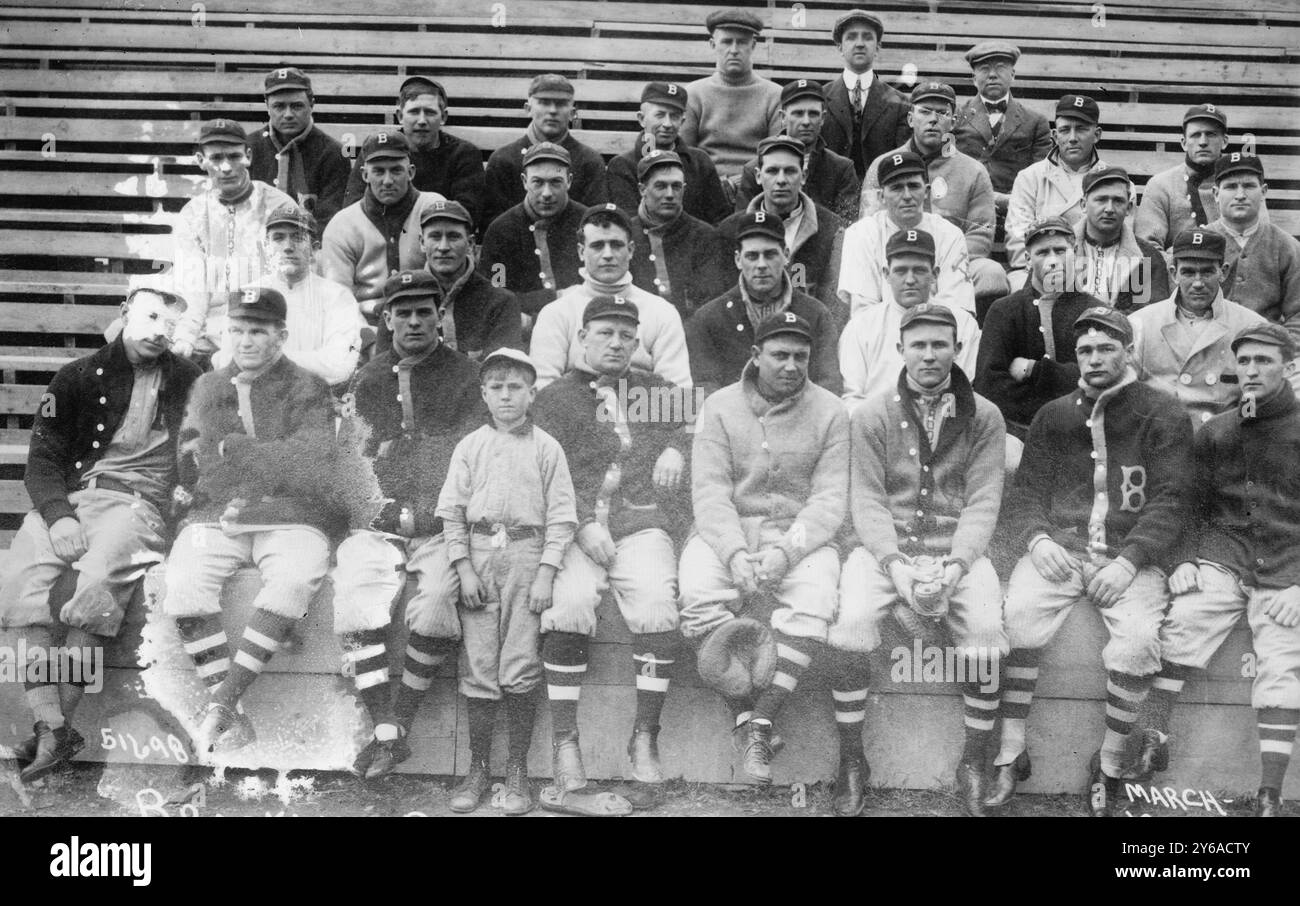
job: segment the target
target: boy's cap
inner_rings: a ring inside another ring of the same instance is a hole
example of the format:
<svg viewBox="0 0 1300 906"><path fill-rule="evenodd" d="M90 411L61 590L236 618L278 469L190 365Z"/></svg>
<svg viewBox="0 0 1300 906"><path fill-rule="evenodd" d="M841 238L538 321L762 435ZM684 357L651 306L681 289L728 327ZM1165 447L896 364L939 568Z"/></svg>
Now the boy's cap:
<svg viewBox="0 0 1300 906"><path fill-rule="evenodd" d="M621 295L597 295L591 299L583 311L582 322L584 326L593 320L600 318L617 317L639 324L639 313L636 305L625 297Z"/></svg>
<svg viewBox="0 0 1300 906"><path fill-rule="evenodd" d="M1235 353L1240 345L1249 341L1264 343L1281 348L1285 362L1296 358L1297 350L1295 340L1287 329L1278 324L1272 323L1266 323L1261 325L1249 326L1238 332L1231 342L1231 350Z"/></svg>
<svg viewBox="0 0 1300 906"><path fill-rule="evenodd" d="M1173 240L1171 254L1174 259L1187 258L1210 260L1221 263L1226 259L1226 240L1221 234L1206 230L1185 230L1178 233Z"/></svg>
<svg viewBox="0 0 1300 906"><path fill-rule="evenodd" d="M1134 338L1131 323L1127 316L1113 308L1106 306L1094 306L1084 310L1074 322L1075 335L1086 332L1089 326L1106 328L1109 332L1118 333L1126 345L1132 343Z"/></svg>
<svg viewBox="0 0 1300 906"><path fill-rule="evenodd" d="M284 322L287 318L287 304L282 294L274 289L257 286L250 286L230 294L228 300L228 318L239 318L267 322Z"/></svg>
<svg viewBox="0 0 1300 906"><path fill-rule="evenodd" d="M532 373L534 380L537 375L537 369L531 358L523 352L509 347L501 347L487 355L481 362L480 372L486 370L488 366L494 362L506 362L526 368Z"/></svg>
<svg viewBox="0 0 1300 906"><path fill-rule="evenodd" d="M784 334L798 335L811 342L813 338L811 326L807 320L793 312L787 311L766 319L759 324L755 332L755 345L760 345L767 339L773 336Z"/></svg>

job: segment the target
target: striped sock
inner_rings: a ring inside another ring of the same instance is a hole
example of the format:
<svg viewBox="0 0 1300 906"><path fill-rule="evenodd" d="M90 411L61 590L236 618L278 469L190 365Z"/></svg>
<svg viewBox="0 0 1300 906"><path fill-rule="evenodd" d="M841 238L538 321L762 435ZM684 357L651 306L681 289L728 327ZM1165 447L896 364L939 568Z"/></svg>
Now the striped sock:
<svg viewBox="0 0 1300 906"><path fill-rule="evenodd" d="M373 724L377 726L387 721L391 697L389 659L386 641L387 629L376 629L341 634L340 641L344 652L343 657L345 674L353 676L357 691L367 709Z"/></svg>
<svg viewBox="0 0 1300 906"><path fill-rule="evenodd" d="M64 726L66 722L60 703L59 690L56 684L45 683L25 682L25 697L36 721L45 721L52 729Z"/></svg>
<svg viewBox="0 0 1300 906"><path fill-rule="evenodd" d="M504 697L506 708L509 737L509 758L511 762L526 763L528 753L531 747L534 726L537 709L538 688L525 693L506 693Z"/></svg>
<svg viewBox="0 0 1300 906"><path fill-rule="evenodd" d="M1193 668L1166 661L1162 661L1160 670L1155 677L1148 695L1146 713L1148 717L1148 727L1156 730L1164 736L1168 736L1170 717L1175 704Z"/></svg>
<svg viewBox="0 0 1300 906"><path fill-rule="evenodd" d="M223 705L233 708L272 658L296 620L259 608L253 611L245 628L243 636L232 660L229 672L221 684L213 693L213 699Z"/></svg>
<svg viewBox="0 0 1300 906"><path fill-rule="evenodd" d="M582 683L588 666L588 639L584 634L553 631L545 635L542 650L554 739L558 739L578 730L577 715Z"/></svg>
<svg viewBox="0 0 1300 906"><path fill-rule="evenodd" d="M633 659L636 676L637 703L636 726L658 727L671 678L677 641L676 633L638 634L633 639Z"/></svg>
<svg viewBox="0 0 1300 906"><path fill-rule="evenodd" d="M1280 792L1289 763L1300 719L1300 710L1279 708L1259 708L1257 712L1258 727L1262 766L1261 787L1272 789Z"/></svg>
<svg viewBox="0 0 1300 906"><path fill-rule="evenodd" d="M29 626L22 629L20 638L25 642L27 654L25 663L21 665L26 700L36 721L44 721L52 728L63 727L66 721L60 705L58 684L50 681L51 666L49 655L52 644L52 633L48 626Z"/></svg>
<svg viewBox="0 0 1300 906"><path fill-rule="evenodd" d="M752 718L754 705L753 699L748 697L725 699L733 718L733 729L742 726Z"/></svg>
<svg viewBox="0 0 1300 906"><path fill-rule="evenodd" d="M195 617L181 617L176 620L186 653L192 658L198 675L210 692L224 681L230 669L230 654L228 640L219 615L210 615Z"/></svg>
<svg viewBox="0 0 1300 906"><path fill-rule="evenodd" d="M397 689L392 715L404 732L409 730L425 694L433 683L436 673L456 644L453 640L432 637L410 632L408 636L404 659L402 680Z"/></svg>
<svg viewBox="0 0 1300 906"><path fill-rule="evenodd" d="M60 706L66 721L71 721L93 677L93 671L97 669L94 659L95 650L103 651L111 641L110 637L100 636L80 628L73 627L69 629L63 644L68 656L70 675L61 679L59 690Z"/></svg>
<svg viewBox="0 0 1300 906"><path fill-rule="evenodd" d="M865 655L847 652L835 652L832 683L832 693L841 759L854 755L861 756L863 743L862 737L866 712L866 700L869 694L870 678L870 665Z"/></svg>
<svg viewBox="0 0 1300 906"><path fill-rule="evenodd" d="M993 736L993 729L1001 695L998 690L983 691L983 684L977 681L962 684L963 704L963 719L965 731L965 741L962 760L982 765L987 755L989 745Z"/></svg>
<svg viewBox="0 0 1300 906"><path fill-rule="evenodd" d="M471 761L488 765L498 702L491 699L467 697L468 724Z"/></svg>
<svg viewBox="0 0 1300 906"><path fill-rule="evenodd" d="M1152 676L1140 677L1116 671L1108 671L1105 731L1100 754L1102 772L1113 779L1122 775L1123 761L1127 738L1132 730L1138 710L1152 683Z"/></svg>
<svg viewBox="0 0 1300 906"><path fill-rule="evenodd" d="M1012 649L1005 662L1006 676L999 712L1002 723L1000 750L994 761L998 765L1011 764L1026 748L1025 732L1027 719L1038 677L1040 649Z"/></svg>
<svg viewBox="0 0 1300 906"><path fill-rule="evenodd" d="M813 639L792 637L775 631L777 654L776 671L770 686L761 692L755 704L753 721L772 723L787 699L797 686L799 680L810 664L821 643Z"/></svg>

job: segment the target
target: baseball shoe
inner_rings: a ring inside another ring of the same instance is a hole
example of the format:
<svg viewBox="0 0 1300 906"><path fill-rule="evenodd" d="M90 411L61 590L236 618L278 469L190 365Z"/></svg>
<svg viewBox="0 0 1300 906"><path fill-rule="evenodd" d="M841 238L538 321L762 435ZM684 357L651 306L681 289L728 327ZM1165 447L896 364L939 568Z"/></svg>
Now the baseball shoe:
<svg viewBox="0 0 1300 906"><path fill-rule="evenodd" d="M21 782L29 783L42 778L63 764L67 763L84 745L82 737L66 725L62 727L51 728L46 721L37 721L33 728L35 734L36 746L29 764L20 771Z"/></svg>
<svg viewBox="0 0 1300 906"><path fill-rule="evenodd" d="M1126 779L1135 779L1145 783L1153 774L1166 771L1169 763L1168 737L1156 730L1148 728L1143 731L1142 749L1137 761L1126 775Z"/></svg>
<svg viewBox="0 0 1300 906"><path fill-rule="evenodd" d="M226 749L235 749L244 747L256 740L256 734L251 722L246 715L218 702L209 702L198 732L199 750L205 752L212 752L219 743Z"/></svg>
<svg viewBox="0 0 1300 906"><path fill-rule="evenodd" d="M854 817L861 814L866 804L865 795L867 782L870 777L870 766L861 752L841 756L832 804L833 813L842 817Z"/></svg>
<svg viewBox="0 0 1300 906"><path fill-rule="evenodd" d="M373 736L358 754L354 760L352 767L352 772L358 776L364 777L369 767L373 761L379 745L379 740Z"/></svg>
<svg viewBox="0 0 1300 906"><path fill-rule="evenodd" d="M387 776L392 773L396 766L409 758L412 754L409 744L403 736L396 739L377 741L377 746L373 758L364 775L366 780L376 780Z"/></svg>
<svg viewBox="0 0 1300 906"><path fill-rule="evenodd" d="M1012 763L995 765L991 794L982 801L985 808L995 808L1003 806L1014 796L1018 783L1030 778L1032 771L1032 765L1027 751L1022 751Z"/></svg>
<svg viewBox="0 0 1300 906"><path fill-rule="evenodd" d="M1110 817L1119 795L1119 786L1121 780L1105 774L1101 767L1100 753L1099 751L1092 756L1089 767L1089 781L1088 802L1089 814L1093 817Z"/></svg>
<svg viewBox="0 0 1300 906"><path fill-rule="evenodd" d="M553 769L554 785L560 793L582 789L587 785L587 781L581 755L578 731L572 731L553 741Z"/></svg>
<svg viewBox="0 0 1300 906"><path fill-rule="evenodd" d="M469 772L462 782L453 790L449 803L449 807L452 811L460 813L467 813L475 811L480 805L483 797L488 790L490 781L487 762L476 762L471 763Z"/></svg>
<svg viewBox="0 0 1300 906"><path fill-rule="evenodd" d="M664 779L657 743L659 726L636 725L626 748L631 765L631 779L643 783L662 783Z"/></svg>
<svg viewBox="0 0 1300 906"><path fill-rule="evenodd" d="M39 738L36 734L15 745L11 750L20 766L25 766L34 760L37 751ZM69 743L74 747L74 752L84 748L84 739L75 728L68 726Z"/></svg>
<svg viewBox="0 0 1300 906"><path fill-rule="evenodd" d="M957 790L962 799L964 814L973 817L986 817L984 798L985 776L982 766L971 761L963 760L958 765L956 777Z"/></svg>
<svg viewBox="0 0 1300 906"><path fill-rule="evenodd" d="M770 724L750 720L747 725L747 740L742 756L742 768L745 774L758 784L767 785L772 783L771 764L773 756L771 741L772 729Z"/></svg>
<svg viewBox="0 0 1300 906"><path fill-rule="evenodd" d="M1255 817L1275 817L1280 816L1283 801L1279 789L1263 787L1258 791L1254 813Z"/></svg>
<svg viewBox="0 0 1300 906"><path fill-rule="evenodd" d="M732 735L732 750L738 754L743 752L748 743L748 722L733 727ZM778 756L784 747L784 738L773 728L770 740L770 745L773 757Z"/></svg>
<svg viewBox="0 0 1300 906"><path fill-rule="evenodd" d="M512 760L507 763L505 788L500 801L500 808L506 815L515 816L527 814L536 808L536 802L529 779L525 762Z"/></svg>

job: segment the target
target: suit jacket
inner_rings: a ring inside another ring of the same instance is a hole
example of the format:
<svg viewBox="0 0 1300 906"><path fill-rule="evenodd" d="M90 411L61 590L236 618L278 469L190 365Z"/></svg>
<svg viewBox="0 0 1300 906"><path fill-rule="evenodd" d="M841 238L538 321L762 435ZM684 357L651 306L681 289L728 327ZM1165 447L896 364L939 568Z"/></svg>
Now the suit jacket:
<svg viewBox="0 0 1300 906"><path fill-rule="evenodd" d="M1009 98L998 136L994 138L986 109L977 95L960 107L956 116L954 131L957 150L983 163L988 170L995 193L1010 194L1017 173L1030 165L1045 158L1053 146L1050 125L1044 116L1026 107L1013 96Z"/></svg>
<svg viewBox="0 0 1300 906"><path fill-rule="evenodd" d="M862 147L859 157L852 156L853 111L848 89L839 75L825 85L828 115L823 125L822 136L828 148L837 154L852 159L856 173L861 179L868 164L878 156L905 143L911 134L907 121L908 102L904 94L885 84L877 72L866 97L861 126Z"/></svg>

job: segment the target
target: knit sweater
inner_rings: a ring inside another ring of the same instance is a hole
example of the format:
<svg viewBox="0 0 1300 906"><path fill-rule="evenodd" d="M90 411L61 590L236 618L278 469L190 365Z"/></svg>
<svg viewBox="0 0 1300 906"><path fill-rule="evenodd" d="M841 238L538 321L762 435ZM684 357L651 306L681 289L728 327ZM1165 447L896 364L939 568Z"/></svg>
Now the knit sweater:
<svg viewBox="0 0 1300 906"><path fill-rule="evenodd" d="M850 420L851 451L850 513L860 543L878 560L895 553L950 555L969 565L985 554L996 527L1004 482L1005 425L994 404L974 393L962 369L952 368L950 389L956 409L942 421L937 442L932 449L914 391L909 388L904 370L900 370L895 387L883 389L855 411Z"/></svg>
<svg viewBox="0 0 1300 906"><path fill-rule="evenodd" d="M295 198L299 205L313 214L322 229L345 204L344 196L350 170L350 164L339 142L314 125L291 145L286 153L301 155L302 170L306 185L278 187ZM252 161L248 170L253 179L275 186L280 168L278 154L269 124L249 136Z"/></svg>
<svg viewBox="0 0 1300 906"><path fill-rule="evenodd" d="M1138 382L1131 368L1125 378L1093 401L1081 390L1045 404L1032 421L1016 477L1003 508L1003 520L1015 550L1024 551L1033 538L1045 533L1077 555L1088 551L1126 558L1135 568L1166 565L1186 521L1191 462L1192 434L1189 419L1179 403L1167 394Z"/></svg>
<svg viewBox="0 0 1300 906"><path fill-rule="evenodd" d="M734 261L727 262L716 229L684 212L677 219L662 227L648 230L639 216L632 219L634 227L638 233L632 263L634 282L643 283L642 273L654 274L649 289L672 303L685 323L697 309L726 290L736 273ZM665 271L667 276L666 287L661 276ZM731 265L723 269L724 261Z"/></svg>
<svg viewBox="0 0 1300 906"><path fill-rule="evenodd" d="M758 552L763 531L784 533L777 546L785 553L791 568L808 554L832 542L846 517L849 488L849 422L836 395L810 382L792 396L774 404L763 398L756 387L757 367L750 364L740 380L709 396L701 410L692 447L692 490L695 530L725 565L740 551Z"/></svg>
<svg viewBox="0 0 1300 906"><path fill-rule="evenodd" d="M1205 226L1219 218L1214 179L1207 176L1200 184L1198 194L1206 216L1205 223L1197 223L1189 197L1188 183L1191 173L1185 161L1176 166L1156 174L1147 181L1135 215L1134 230L1138 238L1152 243L1162 249L1168 248L1178 232Z"/></svg>
<svg viewBox="0 0 1300 906"><path fill-rule="evenodd" d="M855 221L858 217L860 182L851 160L830 150L819 135L812 149L805 154L805 176L802 190L818 204L830 210L847 223ZM735 210L745 211L750 201L761 193L756 173L759 167L758 157L754 157L745 163L741 171L741 181L737 190Z"/></svg>
<svg viewBox="0 0 1300 906"><path fill-rule="evenodd" d="M584 278L583 282L566 289L539 313L531 339L530 354L537 368L537 388L543 389L567 371L583 366L585 352L576 335L582 327L582 315L588 303L597 295L614 295L608 288L603 288ZM670 303L629 283L617 287L617 293L636 305L639 313L638 346L632 357L632 367L637 370L655 373L676 386L688 388L693 385L685 337L680 317Z"/></svg>
<svg viewBox="0 0 1300 906"><path fill-rule="evenodd" d="M478 360L489 353L503 347L523 349L520 306L514 294L508 290L497 287L475 270L463 273L438 300L441 314L440 331L450 347ZM454 332L454 344L450 341Z"/></svg>
<svg viewBox="0 0 1300 906"><path fill-rule="evenodd" d="M1224 294L1238 303L1262 315L1268 320L1285 326L1294 338L1300 339L1300 242L1273 224L1261 221L1255 233L1248 239L1244 248L1239 246L1221 217L1208 228L1226 237L1228 276L1222 287Z"/></svg>
<svg viewBox="0 0 1300 906"><path fill-rule="evenodd" d="M1126 313L1139 309L1147 304L1167 298L1171 292L1168 266L1162 252L1152 244L1136 238L1128 221L1122 222L1120 236L1112 246L1102 249L1089 242L1086 219L1075 223L1075 258L1080 291L1096 296L1106 304Z"/></svg>
<svg viewBox="0 0 1300 906"><path fill-rule="evenodd" d="M722 190L717 170L712 160L705 151L686 145L679 137L673 149L680 156L686 185L683 196L683 208L686 213L710 225L715 225L734 211ZM631 149L612 158L606 167L606 181L610 200L631 216L638 211L640 204L640 190L636 172L638 164L646 151L645 134L637 134Z"/></svg>
<svg viewBox="0 0 1300 906"><path fill-rule="evenodd" d="M419 192L412 188L403 202L410 202L409 214L397 221L368 194L361 200L341 210L325 230L319 259L323 276L351 289L358 302L379 299L383 294L383 285L389 276L403 270L418 270L424 267L425 255L420 243L420 220L426 208L435 202L447 200L437 193Z"/></svg>
<svg viewBox="0 0 1300 906"><path fill-rule="evenodd" d="M436 147L429 149L410 148L410 161L416 170L411 183L418 191L438 194L463 204L474 219L475 231L481 234L487 225L482 215L485 181L482 151L470 142L441 129ZM350 205L364 197L366 187L361 174L362 164L359 155L349 176L343 204Z"/></svg>
<svg viewBox="0 0 1300 906"><path fill-rule="evenodd" d="M720 73L715 72L709 76L687 84L687 107L680 137L685 144L699 148L709 154L723 178L736 175L745 161L753 157L761 140L779 132L781 87L772 81L752 74L748 83L736 86L725 81Z"/></svg>
<svg viewBox="0 0 1300 906"><path fill-rule="evenodd" d="M1090 170L1104 169L1108 165L1094 154L1094 160L1091 166L1080 171L1070 170L1060 163L1058 150L1053 149L1046 158L1028 166L1016 176L1010 196L1005 223L1006 251L1011 268L1024 268L1028 261L1024 240L1028 227L1035 222L1052 217L1063 216L1072 226L1082 220L1084 215L1079 203L1083 196L1082 189L1083 176Z"/></svg>
<svg viewBox="0 0 1300 906"><path fill-rule="evenodd" d="M524 314L535 316L542 307L556 298L559 289L580 282L579 270L582 264L578 251L577 231L587 208L570 199L566 207L546 223L543 229L551 269L543 269L536 234L539 225L521 202L492 222L487 228L478 262L479 272L494 285L503 287L514 293Z"/></svg>
<svg viewBox="0 0 1300 906"><path fill-rule="evenodd" d="M854 314L867 305L894 301L892 291L882 275L886 263L885 250L889 237L899 229L885 210L880 210L849 226L845 233L838 288L840 296L848 301ZM931 301L943 303L975 314L974 289L967 274L968 256L966 239L960 229L935 213L923 213L917 228L932 233L936 247L936 263L939 273Z"/></svg>
<svg viewBox="0 0 1300 906"><path fill-rule="evenodd" d="M523 171L522 159L524 151L535 143L527 134L510 143L502 146L492 153L486 166L483 223L489 225L499 216L523 201L525 193L521 175ZM571 200L589 207L604 204L610 200L605 182L605 162L598 152L579 141L570 131L558 143L570 153L572 181L569 191Z"/></svg>

